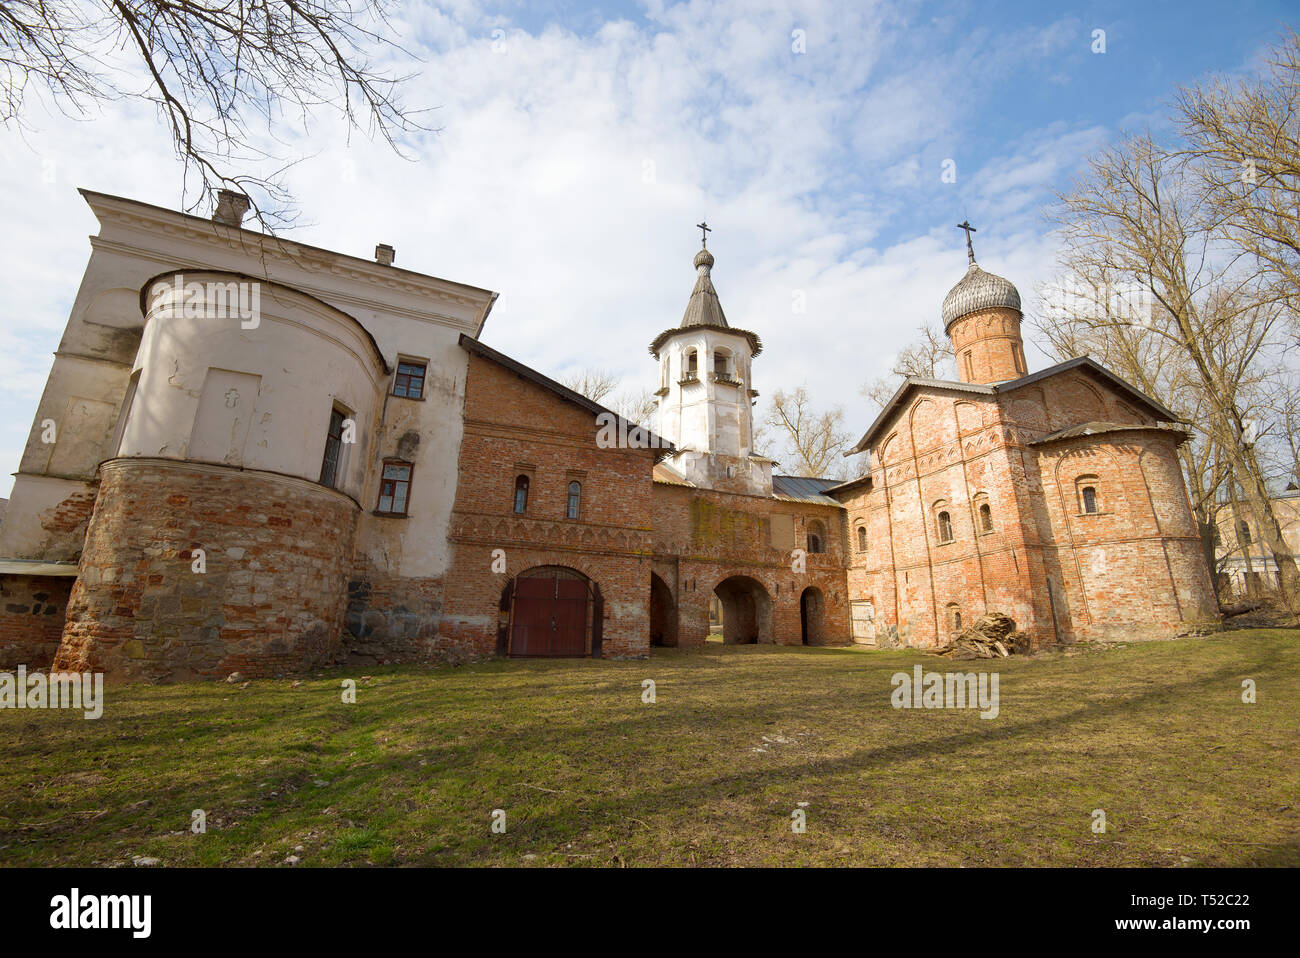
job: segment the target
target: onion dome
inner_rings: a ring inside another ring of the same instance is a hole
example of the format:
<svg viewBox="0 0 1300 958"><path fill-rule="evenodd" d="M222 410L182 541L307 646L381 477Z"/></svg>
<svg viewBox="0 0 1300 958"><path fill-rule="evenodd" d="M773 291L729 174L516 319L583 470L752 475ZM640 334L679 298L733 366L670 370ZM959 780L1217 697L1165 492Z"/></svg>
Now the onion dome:
<svg viewBox="0 0 1300 958"><path fill-rule="evenodd" d="M1021 312L1021 300L1017 288L1007 279L983 270L972 260L965 275L948 293L942 304L942 317L946 331L957 319L974 312L991 308L1009 308Z"/></svg>

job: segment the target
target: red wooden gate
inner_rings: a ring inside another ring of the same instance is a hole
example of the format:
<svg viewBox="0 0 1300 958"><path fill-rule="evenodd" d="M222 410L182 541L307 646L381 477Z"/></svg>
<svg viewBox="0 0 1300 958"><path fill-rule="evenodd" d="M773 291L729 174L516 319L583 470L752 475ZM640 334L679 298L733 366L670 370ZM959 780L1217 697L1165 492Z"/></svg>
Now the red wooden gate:
<svg viewBox="0 0 1300 958"><path fill-rule="evenodd" d="M519 577L515 582L513 611L511 622L510 654L514 656L584 656L586 652L586 632L588 613L588 590L586 581L553 577Z"/></svg>

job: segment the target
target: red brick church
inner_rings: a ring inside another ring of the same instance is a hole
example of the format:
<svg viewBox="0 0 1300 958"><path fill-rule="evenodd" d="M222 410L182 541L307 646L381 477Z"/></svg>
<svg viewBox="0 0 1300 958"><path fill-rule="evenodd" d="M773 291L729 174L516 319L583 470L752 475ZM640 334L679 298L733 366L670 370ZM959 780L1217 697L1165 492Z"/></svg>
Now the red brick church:
<svg viewBox="0 0 1300 958"><path fill-rule="evenodd" d="M652 339L660 383L656 421L641 428L480 341L496 293L400 268L382 243L371 261L243 229L244 198L227 193L211 221L96 192L84 194L101 223L0 529L0 667L104 670L114 678L155 680L285 672L343 661L417 661L450 654L641 657L655 646L696 646L707 640L711 598L721 601L726 642L927 647L988 610L1009 613L1036 647L1096 638L1169 636L1217 611L1175 449L1188 437L1171 412L1086 357L1030 374L1022 352L1020 296L1011 282L980 269L968 244L969 268L941 305L960 380L906 380L853 452L869 453L869 473L847 482L773 474L776 463L753 449L754 364L763 349L759 334L729 324L712 280L713 253L701 248L683 318Z"/></svg>

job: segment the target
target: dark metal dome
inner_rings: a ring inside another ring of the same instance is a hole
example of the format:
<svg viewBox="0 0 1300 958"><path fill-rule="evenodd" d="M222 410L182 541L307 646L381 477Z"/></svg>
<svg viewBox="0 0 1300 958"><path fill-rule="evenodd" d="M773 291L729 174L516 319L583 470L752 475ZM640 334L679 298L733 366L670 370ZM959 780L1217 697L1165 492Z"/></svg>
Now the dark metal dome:
<svg viewBox="0 0 1300 958"><path fill-rule="evenodd" d="M952 288L943 301L942 314L945 330L961 317L980 310L998 307L1021 310L1020 296L1015 286L1004 278L984 271L976 263L972 262L963 278Z"/></svg>

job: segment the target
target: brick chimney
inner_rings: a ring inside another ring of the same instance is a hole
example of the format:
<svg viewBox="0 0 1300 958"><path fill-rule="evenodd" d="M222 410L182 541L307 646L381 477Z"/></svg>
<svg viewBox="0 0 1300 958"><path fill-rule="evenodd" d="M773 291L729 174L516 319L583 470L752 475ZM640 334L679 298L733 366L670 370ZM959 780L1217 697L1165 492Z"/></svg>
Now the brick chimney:
<svg viewBox="0 0 1300 958"><path fill-rule="evenodd" d="M217 206L212 218L214 222L233 227L240 227L244 216L250 207L250 200L246 195L227 189L220 189L217 194Z"/></svg>
<svg viewBox="0 0 1300 958"><path fill-rule="evenodd" d="M393 264L395 257L395 249L391 245L383 244L378 244L375 249L375 259L379 264L390 266Z"/></svg>

